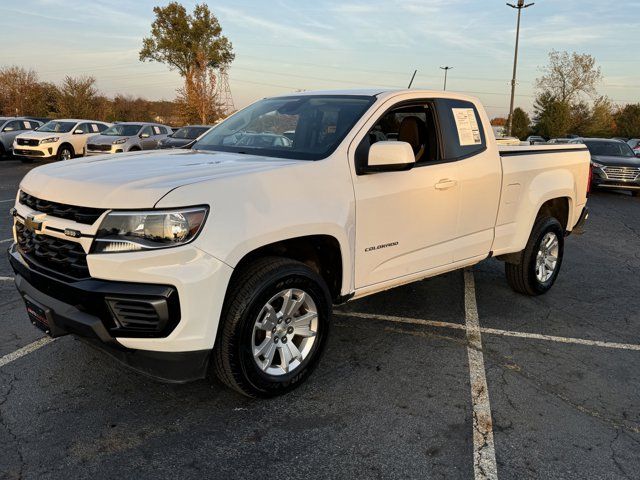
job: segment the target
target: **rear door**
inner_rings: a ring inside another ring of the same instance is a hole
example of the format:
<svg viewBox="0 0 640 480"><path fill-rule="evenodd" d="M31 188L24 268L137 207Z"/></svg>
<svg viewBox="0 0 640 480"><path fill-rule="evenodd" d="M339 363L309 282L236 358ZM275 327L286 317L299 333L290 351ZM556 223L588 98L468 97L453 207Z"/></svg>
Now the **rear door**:
<svg viewBox="0 0 640 480"><path fill-rule="evenodd" d="M455 231L455 238L451 244L453 251L453 261L457 262L489 254L494 239L495 227L500 198L502 179L502 166L496 143L488 140L491 133L489 120L480 114L485 110L471 102L454 99L438 99L436 105L441 132L444 155L446 159L457 164L458 170L456 176L458 182L460 205L459 215Z"/></svg>
<svg viewBox="0 0 640 480"><path fill-rule="evenodd" d="M442 151L436 126L434 102L427 100L411 100L392 105L367 130L352 155L356 204L355 261L355 287L362 288L389 281L453 263L453 251L450 244L455 239L460 203L459 171L457 162L450 162L443 158ZM412 141L417 163L412 170L400 172L388 172L369 174L358 174L357 165L365 160L371 143L386 140ZM413 128L415 134L406 136L406 123Z"/></svg>

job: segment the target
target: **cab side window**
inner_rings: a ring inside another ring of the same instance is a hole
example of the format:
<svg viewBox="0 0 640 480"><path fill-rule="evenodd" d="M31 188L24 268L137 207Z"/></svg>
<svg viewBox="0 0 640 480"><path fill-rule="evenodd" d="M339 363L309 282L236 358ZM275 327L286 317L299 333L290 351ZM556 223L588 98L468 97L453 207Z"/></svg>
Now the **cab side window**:
<svg viewBox="0 0 640 480"><path fill-rule="evenodd" d="M97 126L97 130L98 132L102 132L108 128L109 127L105 124L98 123Z"/></svg>
<svg viewBox="0 0 640 480"><path fill-rule="evenodd" d="M422 166L440 161L440 151L436 126L434 119L434 108L429 102L408 103L392 109L386 112L369 131L356 150L356 169L365 164L370 146L381 141L401 141L411 144L416 160L416 166Z"/></svg>

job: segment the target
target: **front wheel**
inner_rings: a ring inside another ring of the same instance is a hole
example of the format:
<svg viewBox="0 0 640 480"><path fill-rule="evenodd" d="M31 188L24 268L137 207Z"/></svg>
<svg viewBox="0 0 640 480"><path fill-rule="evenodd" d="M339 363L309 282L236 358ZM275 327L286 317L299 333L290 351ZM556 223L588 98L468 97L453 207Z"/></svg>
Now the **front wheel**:
<svg viewBox="0 0 640 480"><path fill-rule="evenodd" d="M331 298L325 282L318 274L303 263L278 257L269 257L257 261L237 274L231 282L221 317L221 323L213 354L213 370L218 378L228 386L249 397L270 397L286 393L300 385L309 375L317 364L324 349L331 321Z"/></svg>
<svg viewBox="0 0 640 480"><path fill-rule="evenodd" d="M543 294L550 290L557 278L562 264L564 249L564 231L558 220L550 217L542 217L536 220L526 247L521 253L518 264L508 263L504 264L507 280L512 289L519 293L531 296L535 296Z"/></svg>
<svg viewBox="0 0 640 480"><path fill-rule="evenodd" d="M69 160L73 158L74 156L74 152L72 147L68 145L64 144L59 148L59 149L57 153L57 160L61 161L65 160Z"/></svg>

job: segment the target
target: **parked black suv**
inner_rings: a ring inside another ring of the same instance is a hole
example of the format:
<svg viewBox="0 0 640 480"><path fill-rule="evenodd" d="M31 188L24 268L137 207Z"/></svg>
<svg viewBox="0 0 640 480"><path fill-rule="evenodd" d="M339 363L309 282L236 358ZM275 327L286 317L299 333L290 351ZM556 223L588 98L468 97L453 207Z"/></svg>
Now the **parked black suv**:
<svg viewBox="0 0 640 480"><path fill-rule="evenodd" d="M592 186L611 189L628 190L636 197L640 195L640 160L628 144L618 140L600 139L581 139L579 143L584 143L591 153L592 179Z"/></svg>

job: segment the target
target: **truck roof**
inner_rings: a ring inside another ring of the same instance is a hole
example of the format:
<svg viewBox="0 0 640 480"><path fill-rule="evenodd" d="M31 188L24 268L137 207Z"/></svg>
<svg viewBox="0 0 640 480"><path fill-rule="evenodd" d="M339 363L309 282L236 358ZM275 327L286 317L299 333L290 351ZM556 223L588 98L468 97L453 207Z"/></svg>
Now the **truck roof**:
<svg viewBox="0 0 640 480"><path fill-rule="evenodd" d="M452 91L413 89L402 89L369 88L365 89L321 90L314 91L294 92L277 96L275 97L298 96L329 95L338 96L374 96L382 98L386 98L409 93L413 94L417 94L426 98L436 97L441 98L452 98L479 101L477 98L466 94Z"/></svg>

